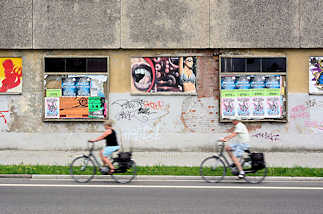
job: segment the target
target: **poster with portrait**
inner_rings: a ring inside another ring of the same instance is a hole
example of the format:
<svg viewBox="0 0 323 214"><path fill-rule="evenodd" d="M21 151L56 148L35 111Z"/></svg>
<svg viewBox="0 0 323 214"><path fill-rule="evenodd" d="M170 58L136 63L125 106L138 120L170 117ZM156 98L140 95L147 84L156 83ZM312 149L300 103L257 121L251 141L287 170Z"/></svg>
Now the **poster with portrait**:
<svg viewBox="0 0 323 214"><path fill-rule="evenodd" d="M319 56L321 57L310 57L309 62L309 93L312 94L323 94L323 56Z"/></svg>
<svg viewBox="0 0 323 214"><path fill-rule="evenodd" d="M188 56L184 57L135 57L131 58L131 93L147 94L151 94L156 93L161 94L165 93L167 94L171 93L182 94L196 94L197 70L196 68L197 64L197 57L193 56Z"/></svg>
<svg viewBox="0 0 323 214"><path fill-rule="evenodd" d="M22 93L22 58L18 57L9 57L7 58L0 58L0 94L18 94Z"/></svg>

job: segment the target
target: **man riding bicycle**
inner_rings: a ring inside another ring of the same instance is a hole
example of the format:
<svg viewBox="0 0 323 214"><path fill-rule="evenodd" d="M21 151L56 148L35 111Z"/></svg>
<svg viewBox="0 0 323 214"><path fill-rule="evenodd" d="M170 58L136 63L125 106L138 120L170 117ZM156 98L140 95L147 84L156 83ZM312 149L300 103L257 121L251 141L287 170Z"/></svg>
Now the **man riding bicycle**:
<svg viewBox="0 0 323 214"><path fill-rule="evenodd" d="M245 150L247 150L249 146L248 143L250 139L248 130L246 126L242 123L240 117L236 117L232 119L232 124L235 126L230 129L231 133L219 141L226 142L237 136L238 137L237 142L238 143L232 143L228 145L225 146L225 149L236 166L237 167L239 171L239 175L238 176L240 179L245 177L245 173L243 170L238 158L242 156Z"/></svg>

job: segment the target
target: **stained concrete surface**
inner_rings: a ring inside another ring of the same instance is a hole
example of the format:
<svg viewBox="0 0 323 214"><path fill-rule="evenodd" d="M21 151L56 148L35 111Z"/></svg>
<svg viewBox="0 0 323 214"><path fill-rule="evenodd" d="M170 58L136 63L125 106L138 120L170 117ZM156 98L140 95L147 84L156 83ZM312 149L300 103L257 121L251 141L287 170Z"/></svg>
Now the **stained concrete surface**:
<svg viewBox="0 0 323 214"><path fill-rule="evenodd" d="M44 151L25 151L5 150L1 150L0 155L1 159L0 164L8 165L17 164L29 164L34 165L38 164L49 165L68 165L76 157L85 153L86 152ZM144 166L162 165L169 166L199 166L203 159L213 154L214 153L192 152L135 152L133 157L137 164L137 165ZM265 154L267 166L272 167L293 167L297 166L304 167L323 168L323 153L317 152L310 152L306 153L298 152L269 152Z"/></svg>

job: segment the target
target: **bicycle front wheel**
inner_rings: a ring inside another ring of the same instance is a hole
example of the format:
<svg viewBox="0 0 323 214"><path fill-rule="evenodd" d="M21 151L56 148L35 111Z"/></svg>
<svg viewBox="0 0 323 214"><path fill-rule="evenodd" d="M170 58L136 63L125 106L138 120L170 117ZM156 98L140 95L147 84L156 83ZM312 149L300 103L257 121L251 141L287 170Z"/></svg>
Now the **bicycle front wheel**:
<svg viewBox="0 0 323 214"><path fill-rule="evenodd" d="M115 161L112 162L115 168L115 172L111 175L114 180L119 183L125 184L130 182L136 177L136 173L137 169L136 170L136 165L135 161L131 160L131 161L126 163L122 163Z"/></svg>
<svg viewBox="0 0 323 214"><path fill-rule="evenodd" d="M226 173L226 168L224 163L222 159L221 159L217 156L212 156L203 160L200 165L200 176L207 182L212 183L216 183L221 181L224 177Z"/></svg>
<svg viewBox="0 0 323 214"><path fill-rule="evenodd" d="M245 177L244 178L248 183L257 184L262 182L265 178L268 172L268 170L266 167L262 169L258 170L252 169L251 160L252 159L248 158L244 160L241 165L245 173Z"/></svg>
<svg viewBox="0 0 323 214"><path fill-rule="evenodd" d="M96 172L96 166L92 159L91 159L88 157L84 156L80 156L80 157L75 158L70 165L70 174L75 181L81 183L85 183L90 181L95 176Z"/></svg>

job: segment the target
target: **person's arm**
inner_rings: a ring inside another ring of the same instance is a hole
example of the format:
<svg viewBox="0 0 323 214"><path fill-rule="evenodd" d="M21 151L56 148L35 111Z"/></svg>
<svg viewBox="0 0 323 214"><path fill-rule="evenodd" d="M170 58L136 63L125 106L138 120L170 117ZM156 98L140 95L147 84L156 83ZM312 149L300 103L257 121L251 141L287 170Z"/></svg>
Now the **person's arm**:
<svg viewBox="0 0 323 214"><path fill-rule="evenodd" d="M234 132L233 132L229 135L228 135L222 139L224 142L229 140L235 137L235 135L236 137L238 133Z"/></svg>
<svg viewBox="0 0 323 214"><path fill-rule="evenodd" d="M106 139L104 138L112 133L111 129L109 129L105 131L102 135L95 139L90 140L87 142L92 142L92 143L100 141L104 139Z"/></svg>

